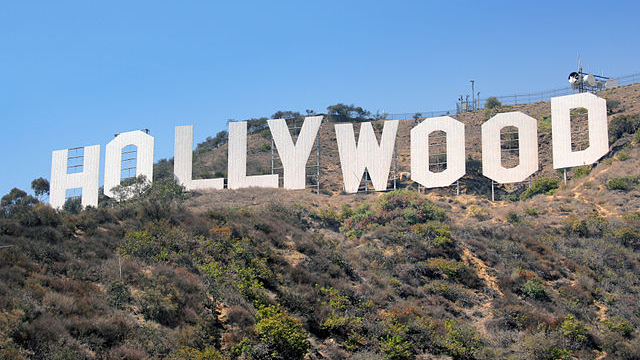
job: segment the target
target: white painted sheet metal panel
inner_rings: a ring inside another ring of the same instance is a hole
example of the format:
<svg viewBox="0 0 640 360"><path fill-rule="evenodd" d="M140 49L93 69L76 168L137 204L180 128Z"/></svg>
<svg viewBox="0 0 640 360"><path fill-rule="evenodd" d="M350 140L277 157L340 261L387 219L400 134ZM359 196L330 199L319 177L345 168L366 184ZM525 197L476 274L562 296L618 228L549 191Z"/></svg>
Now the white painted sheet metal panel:
<svg viewBox="0 0 640 360"><path fill-rule="evenodd" d="M557 169L577 166L588 165L594 163L609 151L606 100L598 97L590 93L582 93L573 95L551 98L552 128L553 162L553 167ZM584 107L588 112L588 129L589 147L580 151L571 151L571 135L570 110Z"/></svg>
<svg viewBox="0 0 640 360"><path fill-rule="evenodd" d="M464 124L448 116L442 116L426 119L411 130L411 179L428 188L449 186L465 174L465 143ZM441 172L433 172L429 170L429 144L428 142L429 134L435 131L442 131L446 133L447 168Z"/></svg>
<svg viewBox="0 0 640 360"><path fill-rule="evenodd" d="M105 167L104 192L106 196L112 197L116 196L111 190L120 184L121 178L121 170L122 150L125 146L132 145L137 146L136 176L145 175L150 182L153 181L153 166L154 144L154 139L151 135L139 130L119 134L106 145L105 154Z"/></svg>
<svg viewBox="0 0 640 360"><path fill-rule="evenodd" d="M284 181L284 188L289 189L304 189L306 184L306 165L318 133L322 120L323 116L305 117L305 119L295 145L294 144L288 127L284 119L276 119L268 120L268 124L280 158L283 165Z"/></svg>
<svg viewBox="0 0 640 360"><path fill-rule="evenodd" d="M353 129L353 124L336 124L335 128L344 184L345 193L357 193L365 169L368 169L375 191L383 191L387 189L387 183L393 155L398 125L397 121L385 121L380 143L379 145L371 123L367 122L361 124L357 146Z"/></svg>
<svg viewBox="0 0 640 360"><path fill-rule="evenodd" d="M510 112L495 115L481 126L482 136L482 163L483 175L501 184L519 182L523 181L538 170L538 154L537 121L533 118L520 112ZM506 168L502 165L501 150L501 139L500 135L501 129L508 126L515 126L518 130L518 154L519 164L512 168Z"/></svg>
<svg viewBox="0 0 640 360"><path fill-rule="evenodd" d="M228 165L228 189L236 189L250 187L255 187L278 188L278 174L247 176L246 173L247 140L247 123L243 121L241 122L229 122L229 129Z"/></svg>
<svg viewBox="0 0 640 360"><path fill-rule="evenodd" d="M49 201L51 206L55 208L61 208L65 202L66 189L82 188L81 203L83 207L98 205L99 177L100 153L100 145L89 146L84 147L83 172L79 173L67 174L68 149L52 151L52 163Z"/></svg>
<svg viewBox="0 0 640 360"><path fill-rule="evenodd" d="M204 179L192 180L192 173L193 149L193 126L175 126L174 153L174 176L177 182L182 185L188 190L224 189L224 178Z"/></svg>

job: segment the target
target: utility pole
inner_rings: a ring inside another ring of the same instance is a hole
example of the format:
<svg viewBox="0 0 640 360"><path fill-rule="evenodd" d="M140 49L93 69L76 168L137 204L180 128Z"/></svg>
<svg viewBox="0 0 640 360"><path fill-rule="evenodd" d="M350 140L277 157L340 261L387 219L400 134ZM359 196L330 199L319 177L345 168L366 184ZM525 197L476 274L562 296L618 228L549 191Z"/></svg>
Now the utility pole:
<svg viewBox="0 0 640 360"><path fill-rule="evenodd" d="M470 80L472 89L472 98L473 110L475 110L475 93L474 86L475 80Z"/></svg>

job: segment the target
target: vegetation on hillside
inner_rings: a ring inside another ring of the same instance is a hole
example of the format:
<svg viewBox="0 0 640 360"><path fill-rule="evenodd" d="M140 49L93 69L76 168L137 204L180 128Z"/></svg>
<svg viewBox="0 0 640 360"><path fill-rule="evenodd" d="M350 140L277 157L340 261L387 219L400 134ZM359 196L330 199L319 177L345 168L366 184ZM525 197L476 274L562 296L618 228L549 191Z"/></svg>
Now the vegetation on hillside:
<svg viewBox="0 0 640 360"><path fill-rule="evenodd" d="M352 207L317 210L274 202L252 208L215 205L197 214L184 207L184 190L172 181L158 181L146 192L123 202L110 202L75 213L54 210L16 188L2 198L0 226L0 248L0 358L211 359L277 359L316 358L407 359L447 356L457 359L522 359L593 358L596 349L628 360L638 355L638 252L640 248L640 215L630 214L623 224L596 215L573 219L558 231L544 228L532 229L515 222L511 227L453 227L443 209L416 192L394 191ZM598 306L605 306L607 317L598 317ZM484 263L491 273L479 271Z"/></svg>
<svg viewBox="0 0 640 360"><path fill-rule="evenodd" d="M508 195L513 202L488 203L489 181L481 178L481 164L471 156L467 162L469 173L460 183L466 195L454 198L401 190L375 195L354 195L342 202L321 194L303 205L304 193L281 190L250 192L248 200L230 190L226 199L218 193L190 194L172 180L172 160L156 163L154 184L140 178L129 180L117 188L118 199L101 198L100 207L83 209L78 200L70 200L60 212L44 204L49 186L45 179L33 180L34 197L16 188L0 199L0 359L513 359L640 359L640 214L637 209L639 191L637 170L640 138L633 102L608 100L613 106L610 130L611 154L596 165L570 170L566 187L549 164L530 186L522 185ZM209 165L222 161L218 149L226 144L226 132L199 144L194 157L194 177L217 176ZM261 118L250 126L255 141L252 156L265 155L270 135ZM371 114L352 105L336 104L335 115L347 114L351 122L369 118ZM549 147L550 120L546 113L538 113L542 154ZM294 118L301 114L283 110L271 117ZM484 115L513 108L501 107L474 117L480 124ZM249 172L260 172L258 166L248 163Z"/></svg>

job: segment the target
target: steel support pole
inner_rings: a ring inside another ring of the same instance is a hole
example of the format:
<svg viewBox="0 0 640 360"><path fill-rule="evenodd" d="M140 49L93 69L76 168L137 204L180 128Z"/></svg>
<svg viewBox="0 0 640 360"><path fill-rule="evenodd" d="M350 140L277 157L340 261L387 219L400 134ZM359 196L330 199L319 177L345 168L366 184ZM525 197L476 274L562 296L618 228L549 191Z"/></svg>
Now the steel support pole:
<svg viewBox="0 0 640 360"><path fill-rule="evenodd" d="M365 194L368 194L368 171L366 170L364 174L365 178Z"/></svg>
<svg viewBox="0 0 640 360"><path fill-rule="evenodd" d="M321 193L320 192L320 133L321 125L316 140L316 145L317 149L316 154L317 159L316 163L316 174L317 180L316 178L317 184L317 194Z"/></svg>
<svg viewBox="0 0 640 360"><path fill-rule="evenodd" d="M495 201L495 195L494 186L494 182L495 181L491 180L491 197L492 201Z"/></svg>
<svg viewBox="0 0 640 360"><path fill-rule="evenodd" d="M394 143L394 174L393 183L394 191L397 187L397 143L398 142Z"/></svg>

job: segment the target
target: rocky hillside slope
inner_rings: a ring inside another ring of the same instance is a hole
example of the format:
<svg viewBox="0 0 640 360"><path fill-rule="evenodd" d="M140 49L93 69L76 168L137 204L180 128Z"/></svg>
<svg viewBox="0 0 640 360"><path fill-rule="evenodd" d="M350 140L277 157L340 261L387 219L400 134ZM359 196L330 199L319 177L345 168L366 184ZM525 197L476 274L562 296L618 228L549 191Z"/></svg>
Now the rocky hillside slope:
<svg viewBox="0 0 640 360"><path fill-rule="evenodd" d="M250 189L185 194L172 180L159 178L150 190L122 203L105 202L76 214L54 210L16 189L2 198L0 217L0 359L515 359L640 359L640 189L638 185L640 160L640 86L633 85L598 94L610 100L611 153L593 166L571 169L566 186L550 165L548 102L500 108L492 111L523 111L539 120L541 169L531 185L501 189L498 201L490 202L489 181L470 170L462 182L462 194L456 197L454 188L419 193L411 182L401 182L402 190L385 193L341 195L339 165L332 126L324 125L321 132L322 193L317 195L310 190ZM473 166L479 159L479 125L492 114L482 111L457 116L467 125L467 150ZM248 165L253 173L270 172L269 134L256 134L249 153L256 161ZM195 165L199 174L208 176L227 167L225 145L198 155ZM408 171L408 131L414 121L404 121L399 130L399 166Z"/></svg>
<svg viewBox="0 0 640 360"><path fill-rule="evenodd" d="M538 120L539 154L540 171L533 177L546 176L553 173L551 157L551 136L550 103L546 102L504 106L498 108L450 115L465 124L465 129L467 164L467 175L460 180L463 193L478 195L490 195L491 181L481 175L481 149L480 128L483 122L500 112L520 111ZM321 191L325 194L337 194L341 192L342 177L334 127L334 124L325 120L319 132L320 154ZM247 175L272 174L272 151L275 155L275 172L282 174L281 168L276 149L271 149L271 137L268 130L248 136ZM633 116L640 113L640 83L601 92L597 95L608 100L610 121L619 117ZM196 151L194 161L194 178L208 178L226 176L227 168L227 145L224 144L214 149L205 151ZM410 174L410 131L422 118L415 120L401 120L397 134L397 174ZM580 121L574 122L575 145L586 145L586 117ZM171 178L172 164L168 161L157 170L159 178ZM416 188L415 184L403 177L396 185L401 188L410 187ZM505 196L517 187L511 186L500 186L500 196ZM288 119L291 128L301 125L301 119ZM443 194L455 193L455 187L447 189L435 190ZM315 149L309 160L309 165L316 165ZM382 128L382 120L372 121L379 132ZM393 187L392 175L389 177L389 188ZM359 130L359 124L354 124L355 132ZM309 169L309 174L315 174L315 169ZM310 179L308 185L312 187L314 179ZM505 152L503 156L507 159L511 155ZM620 136L619 130L616 130L616 137ZM293 133L294 141L296 135L294 129ZM364 181L360 189L364 190ZM612 144L615 148L620 144ZM569 173L570 179L574 173Z"/></svg>

